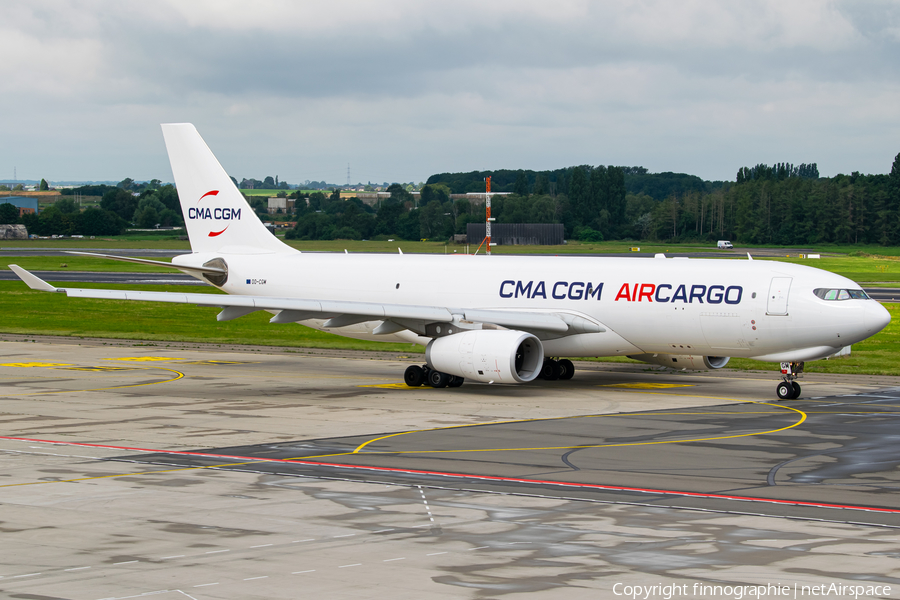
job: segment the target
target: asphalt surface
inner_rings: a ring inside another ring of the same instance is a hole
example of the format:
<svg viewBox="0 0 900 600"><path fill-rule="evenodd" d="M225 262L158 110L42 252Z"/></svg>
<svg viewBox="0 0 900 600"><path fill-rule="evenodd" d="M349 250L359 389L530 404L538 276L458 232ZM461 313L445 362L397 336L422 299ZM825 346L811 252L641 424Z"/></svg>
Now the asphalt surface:
<svg viewBox="0 0 900 600"><path fill-rule="evenodd" d="M409 598L613 598L618 585L864 585L892 585L893 592L858 597L897 597L900 593L898 510L900 379L885 377L803 375L801 399L783 404L773 397L777 373L678 373L640 365L578 363L574 380L517 386L467 384L455 389L408 388L402 384L402 370L422 356L103 340L51 339L0 335L0 496L3 542L0 552L0 598L122 599L151 595L167 598ZM679 597L735 598L723 593L685 593Z"/></svg>
<svg viewBox="0 0 900 600"><path fill-rule="evenodd" d="M56 271L32 271L35 275L44 280L53 283L95 283L128 284L187 285L209 285L187 274L177 272L173 269L173 273L145 273L111 272ZM10 270L0 270L0 281L17 281L20 279Z"/></svg>
<svg viewBox="0 0 900 600"><path fill-rule="evenodd" d="M622 414L541 419L423 431L402 432L205 449L211 458L145 454L125 459L166 465L214 466L226 459L278 461L253 467L264 472L289 472L312 477L343 477L361 481L386 481L409 485L436 485L446 489L471 489L679 507L794 517L863 521L900 527L900 438L896 434L900 416L900 389L876 393L802 400L784 404L731 404ZM848 507L875 509L848 516ZM785 430L801 420L803 427ZM752 502L752 510L739 503Z"/></svg>

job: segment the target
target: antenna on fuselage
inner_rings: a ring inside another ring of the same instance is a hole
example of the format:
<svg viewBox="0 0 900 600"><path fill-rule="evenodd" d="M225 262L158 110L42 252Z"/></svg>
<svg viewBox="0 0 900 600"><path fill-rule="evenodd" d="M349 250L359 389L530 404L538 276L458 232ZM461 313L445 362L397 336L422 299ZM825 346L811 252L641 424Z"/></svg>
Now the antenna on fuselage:
<svg viewBox="0 0 900 600"><path fill-rule="evenodd" d="M753 259L749 252L747 253L748 259L749 260L751 260L752 262Z"/></svg>

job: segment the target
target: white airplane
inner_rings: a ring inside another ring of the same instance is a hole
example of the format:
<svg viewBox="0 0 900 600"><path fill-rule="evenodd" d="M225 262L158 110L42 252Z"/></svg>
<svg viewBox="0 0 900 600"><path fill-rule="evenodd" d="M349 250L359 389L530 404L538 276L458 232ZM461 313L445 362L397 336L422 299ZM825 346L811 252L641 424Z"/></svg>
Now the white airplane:
<svg viewBox="0 0 900 600"><path fill-rule="evenodd" d="M890 321L889 312L848 278L810 267L757 260L642 258L302 253L282 243L260 222L192 124L163 124L163 132L193 252L172 258L172 263L101 255L120 260L175 267L215 286L228 295L63 288L54 287L14 264L9 267L32 289L64 293L70 297L185 303L221 307L218 321L234 319L262 309L273 314L270 323L299 323L357 339L410 342L425 345L425 366L409 366L403 378L410 386L457 387L467 380L489 383L526 383L538 378L567 380L573 376L572 362L558 357L624 356L677 369L718 369L735 356L781 363L783 380L776 389L780 399L793 399L801 393L795 378L806 361L825 358L882 330Z"/></svg>

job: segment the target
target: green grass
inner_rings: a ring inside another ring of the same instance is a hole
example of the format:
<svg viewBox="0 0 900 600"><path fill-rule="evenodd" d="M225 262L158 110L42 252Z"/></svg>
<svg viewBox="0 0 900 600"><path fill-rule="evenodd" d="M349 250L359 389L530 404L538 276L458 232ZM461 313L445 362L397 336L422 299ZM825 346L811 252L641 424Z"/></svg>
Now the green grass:
<svg viewBox="0 0 900 600"><path fill-rule="evenodd" d="M170 268L115 261L109 259L73 256L69 257L61 256L14 256L4 257L0 253L0 259L3 259L0 270L8 270L8 264L16 264L30 271L86 271L90 272L173 273L177 272ZM121 252L121 256L128 256L127 252ZM160 259L165 262L169 259Z"/></svg>
<svg viewBox="0 0 900 600"><path fill-rule="evenodd" d="M240 192L246 196L276 197L279 192L284 191L289 195L298 191L293 189L289 190L269 189L240 189ZM304 194L309 194L317 192L321 192L327 196L331 196L331 190L299 190ZM359 192L363 194L368 192Z"/></svg>
<svg viewBox="0 0 900 600"><path fill-rule="evenodd" d="M138 233L112 237L80 238L12 240L0 240L0 257L4 256L2 249L71 249L75 250L92 248L103 249L166 249L183 250L190 253L190 245L188 241L177 239L184 233L176 233L166 232L166 234L147 233L143 234Z"/></svg>
<svg viewBox="0 0 900 600"><path fill-rule="evenodd" d="M228 344L248 344L362 350L421 352L421 346L358 341L318 331L299 325L268 325L269 314L262 312L224 323L215 321L216 309L187 305L63 298L59 295L30 291L21 282L0 282L0 310L4 316L0 331L6 333L137 339L155 341L186 341ZM895 356L896 345L900 340L900 305L886 304L894 319L883 332L854 346L850 357L807 363L807 372L892 375L900 375L900 363ZM874 256L825 256L821 259L777 258L773 260L804 264L835 272L859 282L900 282L900 260L888 249L880 248L881 253ZM54 270L172 272L168 269L85 257L6 257L1 268L12 262L30 270ZM308 251L395 252L398 245L406 253L424 252L437 253L464 251L465 247L447 245L442 242L358 242L338 241L293 242L292 246ZM587 245L575 242L561 247L497 247L496 254L533 251L537 253L594 253L629 252L628 242L607 242ZM111 238L107 247L127 256L129 248L171 248L189 251L188 243L169 240L147 241ZM101 247L102 240L66 240L20 241L26 247ZM732 359L728 368L772 371L774 365L746 359ZM124 286L80 284L79 287L102 287L185 292L180 286ZM684 246L641 244L641 252L676 252L689 250ZM634 362L624 358L601 358L596 360L616 362ZM192 292L218 293L211 288L196 288ZM2 248L19 245L13 242L3 242Z"/></svg>
<svg viewBox="0 0 900 600"><path fill-rule="evenodd" d="M231 321L219 323L214 319L219 309L191 305L68 298L61 295L32 291L19 282L0 282L0 310L5 317L0 325L0 332L27 335L51 335L143 340L164 342L177 341L358 350L393 351L408 353L420 353L424 350L419 346L359 341L315 330L296 324L272 325L268 323L269 313L259 312ZM896 348L900 340L900 304L887 304L893 320L886 329L871 338L853 346L852 356L808 363L805 370L810 373L832 373L886 375L900 375L900 362L896 357ZM728 369L774 371L775 365L736 357L729 362ZM181 286L126 286L81 284L85 287L185 292ZM593 359L604 362L636 362L626 358L613 357ZM211 288L197 288L191 292L219 293Z"/></svg>
<svg viewBox="0 0 900 600"><path fill-rule="evenodd" d="M0 311L4 316L0 326L0 332L27 335L49 335L161 341L183 341L228 344L250 344L254 345L411 352L424 352L420 346L352 340L296 324L273 325L268 323L271 314L261 311L227 322L216 322L217 308L182 304L69 298L59 294L32 291L20 282L0 282ZM122 289L178 292L184 293L184 286L126 286L91 284L79 284L85 288ZM190 289L194 293L220 293L212 288Z"/></svg>

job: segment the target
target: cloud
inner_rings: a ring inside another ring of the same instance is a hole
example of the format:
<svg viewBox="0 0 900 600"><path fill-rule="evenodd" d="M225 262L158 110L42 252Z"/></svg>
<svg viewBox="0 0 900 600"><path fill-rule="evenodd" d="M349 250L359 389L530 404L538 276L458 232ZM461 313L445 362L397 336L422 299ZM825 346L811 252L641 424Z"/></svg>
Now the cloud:
<svg viewBox="0 0 900 600"><path fill-rule="evenodd" d="M642 164L654 170L682 170L710 178L731 178L739 166L764 161L819 162L820 170L884 172L896 151L900 95L897 60L900 13L893 3L756 1L733 4L701 0L682 2L424 2L239 2L234 0L115 2L108 0L34 0L0 5L0 51L9 59L0 64L0 111L18 116L5 132L10 143L0 148L0 172L14 162L34 177L79 178L170 177L156 124L162 121L192 121L242 177L277 173L288 182L323 178L343 182L349 160L362 180L423 180L432 172L507 167L551 168L580 163ZM79 141L75 154L60 139Z"/></svg>

